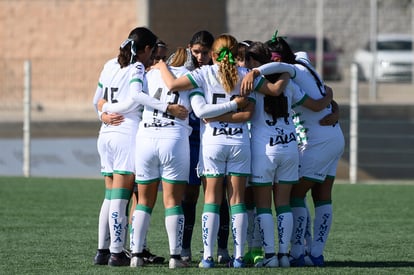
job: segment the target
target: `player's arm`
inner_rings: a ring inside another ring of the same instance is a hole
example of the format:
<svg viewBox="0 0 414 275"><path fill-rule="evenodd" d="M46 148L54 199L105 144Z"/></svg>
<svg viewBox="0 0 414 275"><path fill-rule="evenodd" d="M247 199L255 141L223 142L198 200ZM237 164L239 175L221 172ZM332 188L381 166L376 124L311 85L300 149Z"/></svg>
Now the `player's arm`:
<svg viewBox="0 0 414 275"><path fill-rule="evenodd" d="M249 101L247 105L243 110L236 112L232 112L221 115L216 117L208 118L203 119L204 122L207 123L215 121L220 121L232 123L238 123L245 122L250 120L253 114L255 106L255 102L253 101Z"/></svg>
<svg viewBox="0 0 414 275"><path fill-rule="evenodd" d="M195 86L186 75L176 78L168 68L167 64L164 61L160 60L159 62L155 64L152 68L160 70L161 76L169 90L179 91L188 90L189 90L196 87Z"/></svg>
<svg viewBox="0 0 414 275"><path fill-rule="evenodd" d="M248 103L248 99L243 97L236 97L232 100L228 102L217 104L208 104L205 99L202 93L198 92L193 92L190 96L191 105L194 112L197 117L202 118L209 118L214 117L233 111L244 108Z"/></svg>

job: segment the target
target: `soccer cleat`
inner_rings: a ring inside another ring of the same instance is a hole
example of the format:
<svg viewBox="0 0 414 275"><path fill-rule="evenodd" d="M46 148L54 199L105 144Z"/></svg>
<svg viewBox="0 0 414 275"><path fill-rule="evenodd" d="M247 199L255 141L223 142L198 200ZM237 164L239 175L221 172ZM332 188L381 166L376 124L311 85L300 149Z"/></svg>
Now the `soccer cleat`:
<svg viewBox="0 0 414 275"><path fill-rule="evenodd" d="M317 257L315 257L311 255L309 255L309 258L313 264L313 266L319 267L323 267L325 266L324 259L323 255L321 255Z"/></svg>
<svg viewBox="0 0 414 275"><path fill-rule="evenodd" d="M140 267L144 265L144 261L143 258L135 256L132 256L130 262L130 267Z"/></svg>
<svg viewBox="0 0 414 275"><path fill-rule="evenodd" d="M244 256L243 258L245 263L248 265L252 265L256 263L255 262L254 263L255 257L257 261L261 259L256 257L260 256L258 257L263 257L263 252L261 248L253 248L247 252Z"/></svg>
<svg viewBox="0 0 414 275"><path fill-rule="evenodd" d="M245 263L242 256L238 258L232 260L228 263L228 267L239 268L243 268L245 267Z"/></svg>
<svg viewBox="0 0 414 275"><path fill-rule="evenodd" d="M207 259L202 259L200 263L199 264L199 268L213 268L214 266L214 261L212 257L208 257Z"/></svg>
<svg viewBox="0 0 414 275"><path fill-rule="evenodd" d="M130 264L130 260L124 252L119 252L121 253L111 253L111 255L108 261L108 265L111 266L129 266Z"/></svg>
<svg viewBox="0 0 414 275"><path fill-rule="evenodd" d="M181 257L183 261L190 262L192 261L191 248L183 248L181 252Z"/></svg>
<svg viewBox="0 0 414 275"><path fill-rule="evenodd" d="M94 258L94 264L97 265L107 265L111 254L110 253L109 249L98 249Z"/></svg>
<svg viewBox="0 0 414 275"><path fill-rule="evenodd" d="M217 253L218 254L217 261L220 264L227 264L230 260L231 262L231 258L229 254L227 249L224 249L218 248Z"/></svg>
<svg viewBox="0 0 414 275"><path fill-rule="evenodd" d="M273 256L269 258L265 258L260 261L256 262L254 266L257 267L265 267L270 268L277 267L279 266L278 259L276 255Z"/></svg>
<svg viewBox="0 0 414 275"><path fill-rule="evenodd" d="M158 256L154 254L153 254L148 250L150 249L143 249L142 254L143 255L142 257L144 261L144 263L149 264L160 264L164 263L165 259L164 257Z"/></svg>
<svg viewBox="0 0 414 275"><path fill-rule="evenodd" d="M184 268L189 267L189 263L185 261L181 260L183 259L170 258L169 263L169 268L171 269L180 268Z"/></svg>
<svg viewBox="0 0 414 275"><path fill-rule="evenodd" d="M304 267L305 265L304 255L303 254L301 255L297 258L295 258L291 256L289 256L290 267Z"/></svg>
<svg viewBox="0 0 414 275"><path fill-rule="evenodd" d="M282 267L290 267L289 254L285 253L278 253L279 266Z"/></svg>

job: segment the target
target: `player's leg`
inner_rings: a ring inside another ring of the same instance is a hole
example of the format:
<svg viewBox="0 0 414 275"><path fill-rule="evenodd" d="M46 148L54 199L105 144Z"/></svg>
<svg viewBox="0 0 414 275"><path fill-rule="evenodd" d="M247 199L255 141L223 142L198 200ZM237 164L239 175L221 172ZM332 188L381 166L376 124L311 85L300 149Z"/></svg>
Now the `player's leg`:
<svg viewBox="0 0 414 275"><path fill-rule="evenodd" d="M98 223L98 249L96 254L94 258L94 264L99 265L107 265L110 256L110 252L109 248L110 244L109 219L109 210L111 194L112 184L112 176L106 175L108 176L104 176L105 188L105 194L104 199L101 206Z"/></svg>

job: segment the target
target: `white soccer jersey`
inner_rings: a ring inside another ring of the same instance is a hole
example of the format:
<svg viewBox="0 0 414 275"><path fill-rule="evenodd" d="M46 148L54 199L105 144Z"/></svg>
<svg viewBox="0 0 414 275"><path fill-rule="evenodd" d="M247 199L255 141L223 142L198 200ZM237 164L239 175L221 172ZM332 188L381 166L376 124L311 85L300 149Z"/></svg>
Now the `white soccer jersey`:
<svg viewBox="0 0 414 275"><path fill-rule="evenodd" d="M106 99L109 104L105 105L117 104L128 100L130 96L130 81L136 81L142 83L143 75L145 71L144 66L138 62L123 68L121 68L119 63L118 63L116 58L110 60L105 64L100 76L97 90L96 91L93 104L94 103L95 107L100 98ZM101 127L100 133L109 132L120 132L130 134L131 132L135 133L137 129L140 115L140 111L137 103L118 113L124 115L124 122L117 126L114 126L103 123Z"/></svg>
<svg viewBox="0 0 414 275"><path fill-rule="evenodd" d="M251 139L252 161L252 173L250 181L253 184L270 184L278 181L282 183L296 183L298 180L298 171L299 159L295 127L292 120L291 105L294 104L300 105L307 97L301 88L293 82L290 81L282 95L286 96L288 104L288 112L289 116L286 120L282 117L274 121L271 115L264 111L264 104L265 94L257 93L255 110L251 122Z"/></svg>
<svg viewBox="0 0 414 275"><path fill-rule="evenodd" d="M189 136L191 132L191 128L188 123L188 117L184 120L177 118L166 112L160 111L149 106L145 106L143 112L136 139L136 181L143 184L162 179L172 183L187 183L189 176L189 161L190 157ZM151 70L146 75L144 83L144 89L150 97L157 99L165 103L181 104L191 112L190 99L190 91L184 91L178 92L170 91L162 80L160 70ZM170 69L175 76L178 77L188 72L184 67L171 67Z"/></svg>
<svg viewBox="0 0 414 275"><path fill-rule="evenodd" d="M305 144L310 141L321 142L319 141L343 136L342 131L338 123L333 126L323 126L318 122L324 117L332 112L331 105L324 109L318 112L315 112L303 106L294 106L295 115L294 119L297 129L299 137L299 144ZM296 75L292 80L304 89L307 95L316 100L322 98L325 93L322 80L319 88L314 78L307 68L299 64L294 64Z"/></svg>
<svg viewBox="0 0 414 275"><path fill-rule="evenodd" d="M189 125L188 117L184 120L174 117L166 112L160 111L149 106L145 106L142 116L142 119L140 123L138 135L143 136L159 138L179 139L183 137L189 136L191 132L191 128ZM162 80L160 70L150 70L146 75L144 82L144 87L143 89L149 96L168 104L180 104L187 108L187 110L191 111L191 106L189 97L192 90L176 92L177 91L170 91ZM170 67L170 69L175 76L178 77L188 72L184 67Z"/></svg>
<svg viewBox="0 0 414 275"><path fill-rule="evenodd" d="M240 83L236 84L235 89L229 93L226 92L219 81L218 72L218 65L203 66L186 74L195 87L200 87L208 104L216 104L228 102L233 98L231 97L240 95ZM238 123L216 122L211 122L207 124L201 122L200 129L201 141L203 145L212 144L233 145L249 143L249 134L247 122ZM247 69L238 67L239 77L239 81L241 81L247 72ZM256 87L259 80L255 80Z"/></svg>

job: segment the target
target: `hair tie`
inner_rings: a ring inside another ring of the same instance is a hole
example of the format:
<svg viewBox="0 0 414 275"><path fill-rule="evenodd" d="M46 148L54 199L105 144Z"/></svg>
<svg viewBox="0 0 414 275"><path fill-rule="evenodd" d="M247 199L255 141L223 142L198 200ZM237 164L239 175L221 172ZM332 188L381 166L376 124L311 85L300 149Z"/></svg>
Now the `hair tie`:
<svg viewBox="0 0 414 275"><path fill-rule="evenodd" d="M234 64L236 63L232 53L231 52L229 48L225 47L222 47L219 52L219 57L215 60L219 62L220 62L224 59L226 55L228 55L228 59L230 64Z"/></svg>

